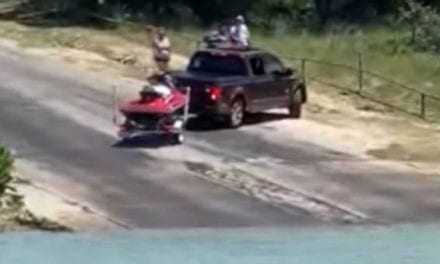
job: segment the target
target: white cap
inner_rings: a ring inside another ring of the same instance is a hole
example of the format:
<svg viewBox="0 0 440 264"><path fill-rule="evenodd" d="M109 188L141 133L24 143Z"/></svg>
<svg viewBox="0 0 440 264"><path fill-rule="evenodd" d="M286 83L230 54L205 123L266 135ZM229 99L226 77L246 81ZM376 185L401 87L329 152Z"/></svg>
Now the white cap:
<svg viewBox="0 0 440 264"><path fill-rule="evenodd" d="M244 17L242 15L238 15L236 18L236 20L244 22Z"/></svg>

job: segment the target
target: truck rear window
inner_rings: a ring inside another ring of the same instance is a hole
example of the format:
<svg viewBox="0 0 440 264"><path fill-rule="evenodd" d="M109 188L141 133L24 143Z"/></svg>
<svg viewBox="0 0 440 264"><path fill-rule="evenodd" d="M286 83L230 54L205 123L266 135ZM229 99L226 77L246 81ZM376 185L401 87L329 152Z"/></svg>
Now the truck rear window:
<svg viewBox="0 0 440 264"><path fill-rule="evenodd" d="M196 53L192 58L188 68L189 72L203 73L224 75L233 76L242 76L247 75L246 67L242 59L237 56L232 55L228 55L214 54L206 52Z"/></svg>

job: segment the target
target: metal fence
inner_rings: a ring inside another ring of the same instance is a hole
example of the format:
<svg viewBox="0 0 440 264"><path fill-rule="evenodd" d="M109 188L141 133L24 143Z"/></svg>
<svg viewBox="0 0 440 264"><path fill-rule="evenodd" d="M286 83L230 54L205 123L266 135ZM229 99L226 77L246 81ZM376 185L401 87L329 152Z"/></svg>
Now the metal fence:
<svg viewBox="0 0 440 264"><path fill-rule="evenodd" d="M342 64L306 58L301 58L289 56L282 56L288 64L292 64L301 71L305 79L309 82L314 82L323 85L343 90L357 95L363 98L401 112L413 115L429 121L440 121L440 97L429 94L372 71L366 69L364 63L362 54L358 53L355 59L353 65Z"/></svg>

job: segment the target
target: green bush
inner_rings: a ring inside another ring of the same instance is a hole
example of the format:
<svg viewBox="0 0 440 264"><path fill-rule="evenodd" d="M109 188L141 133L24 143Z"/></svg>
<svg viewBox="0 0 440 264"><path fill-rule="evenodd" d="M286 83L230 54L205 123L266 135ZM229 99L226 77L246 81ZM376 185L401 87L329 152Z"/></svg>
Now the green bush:
<svg viewBox="0 0 440 264"><path fill-rule="evenodd" d="M437 10L427 5L425 5L413 0L407 0L406 5L400 9L400 13L399 20L409 29L409 33L405 37L402 42L406 43L413 48L418 51L437 53L440 53L440 15Z"/></svg>
<svg viewBox="0 0 440 264"><path fill-rule="evenodd" d="M275 33L275 35L290 33L313 26L314 18L314 14L308 0L282 0L278 1L264 0L255 1L249 10L247 10L246 14L250 25L261 30Z"/></svg>
<svg viewBox="0 0 440 264"><path fill-rule="evenodd" d="M3 195L5 192L9 187L9 185L13 178L12 177L11 173L13 165L13 160L9 152L6 148L2 147L0 147L0 195Z"/></svg>

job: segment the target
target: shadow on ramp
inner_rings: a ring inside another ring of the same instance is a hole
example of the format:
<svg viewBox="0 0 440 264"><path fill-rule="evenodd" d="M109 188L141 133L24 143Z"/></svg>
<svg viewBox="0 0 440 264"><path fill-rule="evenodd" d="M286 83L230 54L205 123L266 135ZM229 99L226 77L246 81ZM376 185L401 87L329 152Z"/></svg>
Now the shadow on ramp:
<svg viewBox="0 0 440 264"><path fill-rule="evenodd" d="M128 149L157 149L162 147L173 146L177 145L170 136L164 135L147 135L149 136L144 136L136 137L128 139L121 140L113 145L113 147L117 148Z"/></svg>
<svg viewBox="0 0 440 264"><path fill-rule="evenodd" d="M257 113L255 114L251 114L247 115L245 122L245 125L256 125L264 123L282 120L287 119L290 117L286 114L274 113Z"/></svg>
<svg viewBox="0 0 440 264"><path fill-rule="evenodd" d="M186 125L186 129L189 131L194 132L201 132L214 131L225 130L229 129L226 123L212 118L206 117L196 117L188 120Z"/></svg>
<svg viewBox="0 0 440 264"><path fill-rule="evenodd" d="M198 117L190 119L187 123L186 130L193 132L202 132L213 131L228 130L233 129L228 126L226 120L217 120L213 118L205 117ZM287 114L271 113L257 113L255 114L249 114L247 115L243 125L248 126L256 125L268 122L277 121L290 118Z"/></svg>

